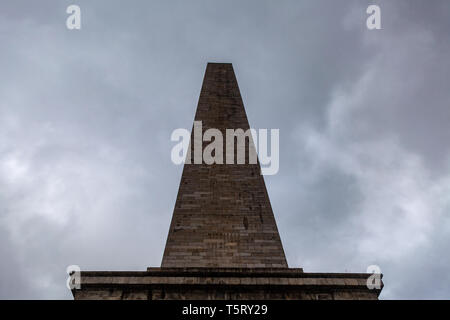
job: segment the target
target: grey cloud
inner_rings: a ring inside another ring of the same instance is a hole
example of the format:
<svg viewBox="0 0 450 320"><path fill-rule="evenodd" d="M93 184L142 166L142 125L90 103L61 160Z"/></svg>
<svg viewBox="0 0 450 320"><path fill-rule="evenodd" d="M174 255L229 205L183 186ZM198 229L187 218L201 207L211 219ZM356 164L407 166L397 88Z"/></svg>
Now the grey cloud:
<svg viewBox="0 0 450 320"><path fill-rule="evenodd" d="M448 83L450 43L449 3L445 1L377 1L382 9L382 31L368 31L365 27L365 8L372 2L350 1L225 1L134 1L126 5L121 1L76 1L82 9L82 31L72 32L65 29L66 7L72 1L3 1L0 6L0 186L0 251L2 257L0 298L71 298L65 286L65 268L76 263L83 269L140 270L160 264L182 168L170 163L170 134L174 128L191 128L206 61L232 61L252 128L280 128L280 173L265 178L290 266L301 266L307 271L365 271L369 264L379 264L386 277L382 298L448 298L450 280L445 275L449 237L449 152L450 122Z"/></svg>

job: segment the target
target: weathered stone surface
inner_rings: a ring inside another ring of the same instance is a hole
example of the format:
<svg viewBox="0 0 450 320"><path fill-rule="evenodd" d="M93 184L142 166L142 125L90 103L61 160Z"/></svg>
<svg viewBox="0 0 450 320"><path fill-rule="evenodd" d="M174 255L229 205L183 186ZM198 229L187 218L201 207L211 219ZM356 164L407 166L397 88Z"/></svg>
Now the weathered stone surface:
<svg viewBox="0 0 450 320"><path fill-rule="evenodd" d="M162 262L162 267L288 267L268 196L259 164L249 164L247 149L245 164L185 164L181 180ZM202 121L203 132L210 128L220 129L225 141L226 129L249 129L249 125L233 69L231 64L208 63L194 121ZM237 151L235 147L233 159L237 159ZM226 143L223 141L225 155ZM204 148L210 142L202 144Z"/></svg>

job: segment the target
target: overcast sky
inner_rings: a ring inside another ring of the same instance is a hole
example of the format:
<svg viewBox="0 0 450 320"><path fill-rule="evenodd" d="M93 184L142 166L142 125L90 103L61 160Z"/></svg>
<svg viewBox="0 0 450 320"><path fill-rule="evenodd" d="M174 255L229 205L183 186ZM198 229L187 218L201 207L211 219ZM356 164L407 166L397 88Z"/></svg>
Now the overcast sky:
<svg viewBox="0 0 450 320"><path fill-rule="evenodd" d="M136 1L25 1L13 0L0 2L0 298L72 299L66 284L66 266L76 264L83 270L141 270L160 264L183 167L172 164L170 135L175 128L191 128L207 62L232 62L252 128L280 128L280 170L277 175L264 177L290 267L303 267L305 272L365 272L368 265L379 265L384 275L383 299L450 298L450 1L429 1L282 1ZM72 3L81 6L82 29L71 31L66 28L66 7ZM381 30L366 29L367 5L378 4L381 8Z"/></svg>

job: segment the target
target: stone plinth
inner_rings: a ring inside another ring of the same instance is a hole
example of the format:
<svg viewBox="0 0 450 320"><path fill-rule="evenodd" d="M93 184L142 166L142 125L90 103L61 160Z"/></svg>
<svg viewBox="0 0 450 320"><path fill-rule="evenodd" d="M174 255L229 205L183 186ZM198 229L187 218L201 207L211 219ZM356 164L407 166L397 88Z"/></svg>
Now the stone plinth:
<svg viewBox="0 0 450 320"><path fill-rule="evenodd" d="M373 299L377 299L381 290L369 290L365 284L370 274L344 273L304 273L300 268L254 268L250 269L242 268L148 268L147 272L101 271L91 271L81 272L81 289L72 291L75 299L144 300L167 300L178 299L201 300L263 300L267 299L274 300L278 299L293 300L301 299L310 300Z"/></svg>

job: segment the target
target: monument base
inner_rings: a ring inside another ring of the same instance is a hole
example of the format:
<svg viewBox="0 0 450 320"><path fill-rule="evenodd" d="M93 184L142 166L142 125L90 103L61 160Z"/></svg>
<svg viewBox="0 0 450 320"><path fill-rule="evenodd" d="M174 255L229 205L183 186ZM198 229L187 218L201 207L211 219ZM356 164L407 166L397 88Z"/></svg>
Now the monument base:
<svg viewBox="0 0 450 320"><path fill-rule="evenodd" d="M148 268L147 272L105 271L87 271L81 272L81 288L72 290L73 295L76 300L198 300L306 300L378 299L381 289L368 289L366 283L370 274L362 273L304 273L301 268L160 268Z"/></svg>

